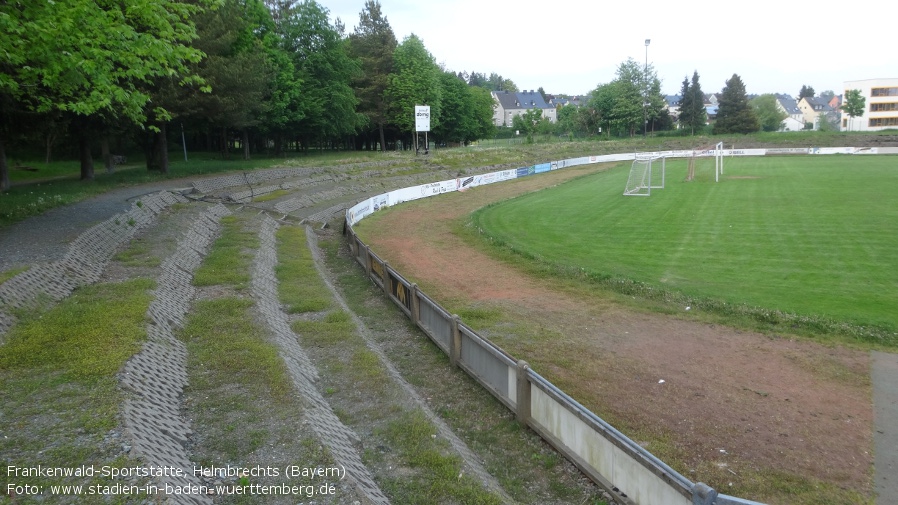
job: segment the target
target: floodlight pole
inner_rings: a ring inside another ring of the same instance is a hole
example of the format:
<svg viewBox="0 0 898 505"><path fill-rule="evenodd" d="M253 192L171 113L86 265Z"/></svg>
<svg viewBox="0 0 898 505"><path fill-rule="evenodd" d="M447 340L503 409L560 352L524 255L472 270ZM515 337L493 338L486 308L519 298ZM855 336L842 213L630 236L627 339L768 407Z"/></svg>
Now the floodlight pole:
<svg viewBox="0 0 898 505"><path fill-rule="evenodd" d="M647 127L647 113L646 109L647 105L646 101L647 101L648 86L647 75L647 57L648 47L650 44L650 39L645 39L645 60L644 75L643 77L645 81L644 83L643 96L643 115L644 123L643 134L644 138L646 137Z"/></svg>

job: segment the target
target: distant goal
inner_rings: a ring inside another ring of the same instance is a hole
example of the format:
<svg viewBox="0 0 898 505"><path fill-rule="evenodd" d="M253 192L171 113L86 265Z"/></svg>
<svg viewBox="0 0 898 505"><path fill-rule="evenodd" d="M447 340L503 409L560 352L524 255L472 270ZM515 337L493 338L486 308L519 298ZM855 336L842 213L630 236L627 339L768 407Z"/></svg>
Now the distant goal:
<svg viewBox="0 0 898 505"><path fill-rule="evenodd" d="M665 185L666 157L662 155L652 154L639 154L637 153L632 164L623 196L651 196L651 189L663 189Z"/></svg>

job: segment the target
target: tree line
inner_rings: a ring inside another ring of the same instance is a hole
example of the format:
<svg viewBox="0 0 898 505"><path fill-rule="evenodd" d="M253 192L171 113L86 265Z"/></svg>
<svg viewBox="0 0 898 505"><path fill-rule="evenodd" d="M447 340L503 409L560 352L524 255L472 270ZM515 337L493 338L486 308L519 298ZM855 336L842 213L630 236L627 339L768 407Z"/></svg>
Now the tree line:
<svg viewBox="0 0 898 505"><path fill-rule="evenodd" d="M63 2L0 2L0 129L0 189L9 189L7 149L33 152L40 145L48 161L62 140L79 155L82 179L93 179L93 157L98 149L107 167L112 166L113 154L134 145L144 148L148 169L168 172L169 139L184 139L190 148L229 154L239 144L246 159L255 151L282 155L286 150L329 149L390 149L411 144L414 104L431 106L431 138L440 143L464 143L493 134L491 90L517 89L512 81L496 74L455 72L440 67L416 34L398 42L378 0L367 0L351 33L340 20L330 20L328 9L313 0L67 0Z"/></svg>

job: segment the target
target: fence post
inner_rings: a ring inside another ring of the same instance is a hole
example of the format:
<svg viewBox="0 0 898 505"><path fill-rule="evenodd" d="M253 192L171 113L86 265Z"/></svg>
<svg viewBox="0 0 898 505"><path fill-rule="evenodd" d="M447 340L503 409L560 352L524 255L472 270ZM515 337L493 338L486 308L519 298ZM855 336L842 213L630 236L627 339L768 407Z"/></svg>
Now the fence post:
<svg viewBox="0 0 898 505"><path fill-rule="evenodd" d="M365 268L366 274L370 279L372 273L371 260L371 249L369 245L365 245Z"/></svg>
<svg viewBox="0 0 898 505"><path fill-rule="evenodd" d="M383 290L388 298L392 295L391 279L388 268L389 270L388 262L384 260L383 264L382 275L382 280Z"/></svg>
<svg viewBox="0 0 898 505"><path fill-rule="evenodd" d="M412 283L410 287L411 305L411 316L412 322L416 325L418 325L420 318L420 301L418 297L418 287L416 283Z"/></svg>
<svg viewBox="0 0 898 505"><path fill-rule="evenodd" d="M451 333L449 343L449 353L450 365L457 368L461 352L461 333L459 329L459 324L460 320L459 316L453 314L451 320L450 319Z"/></svg>
<svg viewBox="0 0 898 505"><path fill-rule="evenodd" d="M718 497L717 491L703 483L699 482L692 485L692 505L713 505Z"/></svg>
<svg viewBox="0 0 898 505"><path fill-rule="evenodd" d="M517 362L516 390L516 417L518 421L525 426L529 425L531 414L531 385L528 379L529 364L522 359Z"/></svg>

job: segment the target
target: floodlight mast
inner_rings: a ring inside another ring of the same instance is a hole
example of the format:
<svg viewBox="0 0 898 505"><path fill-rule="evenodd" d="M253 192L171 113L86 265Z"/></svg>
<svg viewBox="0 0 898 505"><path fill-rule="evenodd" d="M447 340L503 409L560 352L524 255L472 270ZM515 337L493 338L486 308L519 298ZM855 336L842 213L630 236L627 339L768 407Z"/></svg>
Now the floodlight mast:
<svg viewBox="0 0 898 505"><path fill-rule="evenodd" d="M645 63L643 79L644 79L643 100L643 124L643 134L644 138L646 137L647 127L647 113L646 109L647 105L648 83L647 76L647 57L648 47L651 41L650 39L645 39Z"/></svg>

